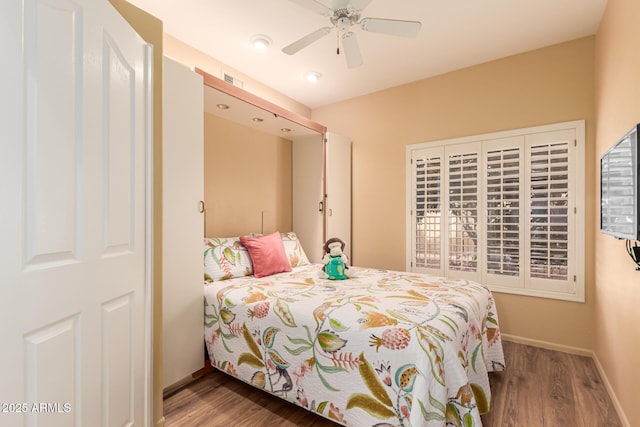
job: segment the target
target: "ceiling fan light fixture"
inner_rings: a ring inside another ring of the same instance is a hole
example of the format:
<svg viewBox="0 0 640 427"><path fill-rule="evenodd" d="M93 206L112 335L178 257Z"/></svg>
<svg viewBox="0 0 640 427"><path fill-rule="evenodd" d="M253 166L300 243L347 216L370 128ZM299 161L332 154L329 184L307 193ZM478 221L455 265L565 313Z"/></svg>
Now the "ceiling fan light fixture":
<svg viewBox="0 0 640 427"><path fill-rule="evenodd" d="M318 0L289 0L313 12L324 16L329 19L331 26L320 28L306 35L283 48L282 52L288 55L292 55L321 39L326 36L335 28L339 35L342 34L343 47L348 68L355 68L363 64L362 57L355 33L350 31L351 27L358 25L366 32L378 33L406 37L416 37L421 29L422 22L382 18L366 18L360 19L363 10L370 4L372 0L335 0L331 2L335 8L327 7ZM340 47L335 51L340 55Z"/></svg>
<svg viewBox="0 0 640 427"><path fill-rule="evenodd" d="M307 81L314 84L318 82L322 77L322 74L318 72L314 71L307 71L304 76Z"/></svg>
<svg viewBox="0 0 640 427"><path fill-rule="evenodd" d="M251 40L251 45L256 49L260 51L265 51L270 47L272 43L272 39L269 37L265 35L261 34L256 34L251 37L250 42Z"/></svg>

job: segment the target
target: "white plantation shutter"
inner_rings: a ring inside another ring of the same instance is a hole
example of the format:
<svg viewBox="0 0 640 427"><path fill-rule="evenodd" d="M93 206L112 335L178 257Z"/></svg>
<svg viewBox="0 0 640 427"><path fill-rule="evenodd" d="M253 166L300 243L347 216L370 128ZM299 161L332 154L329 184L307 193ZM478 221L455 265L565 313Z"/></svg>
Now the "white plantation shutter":
<svg viewBox="0 0 640 427"><path fill-rule="evenodd" d="M411 146L407 148L407 157L412 163L408 175L408 204L411 220L407 227L411 237L407 247L412 271L437 273L481 282L496 291L578 301L584 301L584 233L576 230L584 230L584 122L580 121Z"/></svg>
<svg viewBox="0 0 640 427"><path fill-rule="evenodd" d="M447 185L447 203L446 222L447 226L446 257L447 261L445 269L445 273L473 279L477 279L479 256L479 231L479 173L480 145L476 143L462 144L445 148L447 163L445 178Z"/></svg>
<svg viewBox="0 0 640 427"><path fill-rule="evenodd" d="M568 211L568 142L559 144L538 145L530 148L531 170L531 179L530 190L531 194L530 235L530 251L531 275L534 277L567 279L568 253L568 228L569 224Z"/></svg>
<svg viewBox="0 0 640 427"><path fill-rule="evenodd" d="M524 157L524 137L512 137L483 142L484 175L486 219L485 250L485 265L483 282L518 287L524 287L524 264L523 259L524 245L521 236L524 218L523 210L527 205L521 201L524 187L523 183Z"/></svg>
<svg viewBox="0 0 640 427"><path fill-rule="evenodd" d="M574 278L575 262L573 258L575 229L575 202L576 192L573 175L575 175L574 169L575 131L559 131L541 134L531 135L526 138L528 175L527 182L529 200L528 227L526 239L528 250L527 263L532 287L553 292L573 292L575 285Z"/></svg>
<svg viewBox="0 0 640 427"><path fill-rule="evenodd" d="M441 237L440 233L442 217L441 204L443 165L442 167L443 149L431 150L427 149L416 152L412 160L412 171L414 184L412 197L413 215L412 244L415 255L414 264L416 268L432 270L438 272L442 269L441 262Z"/></svg>

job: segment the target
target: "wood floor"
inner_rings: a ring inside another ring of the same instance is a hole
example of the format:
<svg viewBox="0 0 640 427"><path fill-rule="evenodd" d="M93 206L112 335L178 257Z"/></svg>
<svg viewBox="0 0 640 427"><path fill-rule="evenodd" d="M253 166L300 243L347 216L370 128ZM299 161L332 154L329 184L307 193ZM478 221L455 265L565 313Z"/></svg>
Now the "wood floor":
<svg viewBox="0 0 640 427"><path fill-rule="evenodd" d="M492 412L482 417L484 427L615 427L622 426L591 358L508 342L503 342L507 369L503 372L491 374L491 387L494 401ZM165 426L178 426L289 427L307 426L311 427L338 426L336 424L221 373L213 371L167 397L164 402Z"/></svg>

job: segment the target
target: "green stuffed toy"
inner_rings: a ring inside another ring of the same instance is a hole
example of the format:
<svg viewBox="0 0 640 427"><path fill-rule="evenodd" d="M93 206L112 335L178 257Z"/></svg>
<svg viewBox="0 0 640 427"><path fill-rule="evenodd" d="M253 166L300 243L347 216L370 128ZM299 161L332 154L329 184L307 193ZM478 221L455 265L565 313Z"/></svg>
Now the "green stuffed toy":
<svg viewBox="0 0 640 427"><path fill-rule="evenodd" d="M325 254L322 261L324 265L322 269L323 276L331 280L343 280L348 278L348 258L343 252L346 245L340 238L331 238L324 243L323 250Z"/></svg>

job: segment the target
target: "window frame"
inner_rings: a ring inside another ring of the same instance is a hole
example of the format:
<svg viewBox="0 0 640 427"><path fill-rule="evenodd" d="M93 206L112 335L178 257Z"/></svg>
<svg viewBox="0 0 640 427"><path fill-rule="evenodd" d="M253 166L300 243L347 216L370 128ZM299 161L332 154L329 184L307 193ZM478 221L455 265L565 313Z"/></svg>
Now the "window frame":
<svg viewBox="0 0 640 427"><path fill-rule="evenodd" d="M407 271L441 275L450 275L483 283L495 292L581 302L585 302L585 229L586 201L585 197L586 157L585 120L579 120L552 124L407 145L405 169L406 175L406 230L405 235L406 247L405 258ZM571 217L567 243L570 255L567 279L555 282L551 279L534 279L529 276L530 247L525 245L524 236L530 235L530 224L523 218L530 215L531 196L520 202L520 272L515 280L501 280L508 277L488 273L486 255L488 231L481 225L486 225L488 200L485 192L487 184L486 152L500 146L499 140L506 140L505 150L513 140L522 139L524 151L519 154L522 163L519 186L521 195L530 193L529 182L530 177L528 159L528 140L534 140L541 134L566 131L573 132L574 141L570 141L568 154L570 164L568 213ZM464 145L471 147L473 143L480 147L477 151L480 157L480 168L478 172L479 203L478 208L478 226L480 230L478 271L474 273L452 271L446 266L449 247L447 217L441 212L449 202L448 153L464 152ZM429 152L432 157L440 153L440 187L448 191L440 195L440 232L440 268L420 268L415 266L415 235L416 227L413 214L416 204L415 186L417 181L412 160L417 151Z"/></svg>

